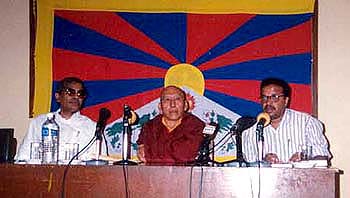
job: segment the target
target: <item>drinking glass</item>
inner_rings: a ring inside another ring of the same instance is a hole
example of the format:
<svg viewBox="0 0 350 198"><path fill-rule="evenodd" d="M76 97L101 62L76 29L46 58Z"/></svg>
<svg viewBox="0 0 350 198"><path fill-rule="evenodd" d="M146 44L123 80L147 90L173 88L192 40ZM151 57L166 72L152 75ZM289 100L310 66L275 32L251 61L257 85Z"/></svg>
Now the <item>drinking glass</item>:
<svg viewBox="0 0 350 198"><path fill-rule="evenodd" d="M66 143L65 146L65 160L68 161L72 159L74 157L74 160L78 160L78 156L75 157L74 156L79 152L79 144L77 143Z"/></svg>
<svg viewBox="0 0 350 198"><path fill-rule="evenodd" d="M306 160L311 160L312 158L312 146L310 145L301 145L300 148L301 160L305 161Z"/></svg>
<svg viewBox="0 0 350 198"><path fill-rule="evenodd" d="M38 141L33 141L35 142L31 142L30 147L30 161L29 159L28 163L33 164L41 164L42 152L42 143Z"/></svg>

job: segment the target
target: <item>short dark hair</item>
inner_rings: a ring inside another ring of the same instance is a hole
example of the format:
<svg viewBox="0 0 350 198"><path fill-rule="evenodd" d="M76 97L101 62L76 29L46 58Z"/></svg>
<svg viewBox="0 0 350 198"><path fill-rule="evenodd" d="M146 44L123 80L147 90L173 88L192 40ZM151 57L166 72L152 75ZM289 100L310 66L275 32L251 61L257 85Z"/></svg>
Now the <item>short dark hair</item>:
<svg viewBox="0 0 350 198"><path fill-rule="evenodd" d="M81 84L83 89L85 90L84 82L80 79L76 77L66 77L60 81L57 87L56 92L57 93L61 93L64 89L68 87L68 85L73 83L77 83Z"/></svg>
<svg viewBox="0 0 350 198"><path fill-rule="evenodd" d="M280 86L283 90L284 97L285 96L290 98L291 94L291 88L287 82L281 79L277 78L266 78L261 81L260 88L260 93L262 93L263 88L267 86L272 84L275 85Z"/></svg>

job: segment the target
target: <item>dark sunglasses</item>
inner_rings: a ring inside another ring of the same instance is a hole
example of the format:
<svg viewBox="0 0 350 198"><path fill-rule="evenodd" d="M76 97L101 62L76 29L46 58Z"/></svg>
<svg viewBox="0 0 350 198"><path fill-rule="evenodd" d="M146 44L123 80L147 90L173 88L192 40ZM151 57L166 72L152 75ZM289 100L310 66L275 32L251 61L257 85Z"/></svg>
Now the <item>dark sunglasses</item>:
<svg viewBox="0 0 350 198"><path fill-rule="evenodd" d="M85 98L87 95L86 91L84 89L80 90L76 90L72 88L67 87L69 88L65 88L61 91L64 92L66 95L71 96L75 96L75 95L80 98Z"/></svg>

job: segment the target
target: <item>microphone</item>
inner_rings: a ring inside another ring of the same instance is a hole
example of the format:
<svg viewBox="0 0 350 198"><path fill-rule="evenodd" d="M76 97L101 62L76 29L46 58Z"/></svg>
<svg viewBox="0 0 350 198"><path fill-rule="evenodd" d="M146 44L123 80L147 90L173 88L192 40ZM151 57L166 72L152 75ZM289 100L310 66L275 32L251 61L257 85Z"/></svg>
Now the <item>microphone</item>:
<svg viewBox="0 0 350 198"><path fill-rule="evenodd" d="M129 160L130 158L130 148L131 136L132 130L131 125L136 123L138 121L138 117L136 113L132 110L130 106L126 104L124 104L123 109L123 124L122 143L122 160L112 163L115 165L137 165L137 163Z"/></svg>
<svg viewBox="0 0 350 198"><path fill-rule="evenodd" d="M236 123L231 127L230 132L234 134L235 135L239 134L245 130L251 127L256 123L256 119L253 117L243 116L245 117L239 117L241 118L237 119Z"/></svg>
<svg viewBox="0 0 350 198"><path fill-rule="evenodd" d="M98 140L102 140L102 134L104 130L108 119L110 118L111 114L110 110L106 108L101 108L99 112L99 118L96 125L96 129L95 133L97 137Z"/></svg>
<svg viewBox="0 0 350 198"><path fill-rule="evenodd" d="M139 118L138 119L138 115L131 109L131 107L125 104L124 107L124 121L126 122L127 119L127 123L130 125L135 124L137 123Z"/></svg>
<svg viewBox="0 0 350 198"><path fill-rule="evenodd" d="M257 137L257 141L258 159L259 165L260 167L260 162L264 161L263 160L264 154L263 148L264 150L264 143L263 128L269 124L271 120L269 115L267 113L263 112L257 116L257 121L258 121L256 129Z"/></svg>
<svg viewBox="0 0 350 198"><path fill-rule="evenodd" d="M253 117L240 117L236 122L231 128L230 131L233 134L231 135L235 135L236 145L236 160L234 161L238 162L240 167L245 163L244 156L243 158L242 141L242 132L247 129L251 127L256 123L256 119Z"/></svg>
<svg viewBox="0 0 350 198"><path fill-rule="evenodd" d="M86 162L89 165L104 165L108 164L108 161L104 160L101 160L100 157L102 149L102 141L104 134L104 130L108 119L110 118L111 114L110 110L106 108L101 108L99 112L99 118L96 125L96 129L95 133L96 139L96 159L90 160ZM108 156L108 151L107 142L106 144L106 150Z"/></svg>
<svg viewBox="0 0 350 198"><path fill-rule="evenodd" d="M260 127L265 127L269 124L270 124L271 119L269 115L270 114L268 114L264 112L260 113L257 117L257 122L258 120L257 126Z"/></svg>
<svg viewBox="0 0 350 198"><path fill-rule="evenodd" d="M202 132L205 138L209 138L210 140L214 139L218 131L218 124L214 123L209 123L211 124L207 124L204 128Z"/></svg>
<svg viewBox="0 0 350 198"><path fill-rule="evenodd" d="M212 139L213 140L214 139L218 131L219 127L219 125L215 123L210 123L205 126L202 133L204 138L201 143L197 156L195 157L195 161L197 165L207 165L210 160L209 153L210 155L210 150L209 146Z"/></svg>

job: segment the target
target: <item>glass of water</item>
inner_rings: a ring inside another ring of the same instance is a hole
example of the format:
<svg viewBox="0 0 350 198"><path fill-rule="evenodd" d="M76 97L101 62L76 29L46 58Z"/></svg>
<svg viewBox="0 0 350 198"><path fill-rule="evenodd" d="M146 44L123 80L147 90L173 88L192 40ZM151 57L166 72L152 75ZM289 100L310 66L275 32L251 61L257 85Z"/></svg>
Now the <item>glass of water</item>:
<svg viewBox="0 0 350 198"><path fill-rule="evenodd" d="M306 160L311 160L312 158L312 146L310 145L302 145L301 144L300 149L301 160L305 161Z"/></svg>
<svg viewBox="0 0 350 198"><path fill-rule="evenodd" d="M34 141L36 142L31 142L30 147L30 160L27 162L30 164L41 164L42 154L42 143L39 141Z"/></svg>
<svg viewBox="0 0 350 198"><path fill-rule="evenodd" d="M74 160L78 160L78 156L74 156L79 152L79 144L77 143L66 143L65 146L65 161L69 161L70 160L74 157Z"/></svg>

